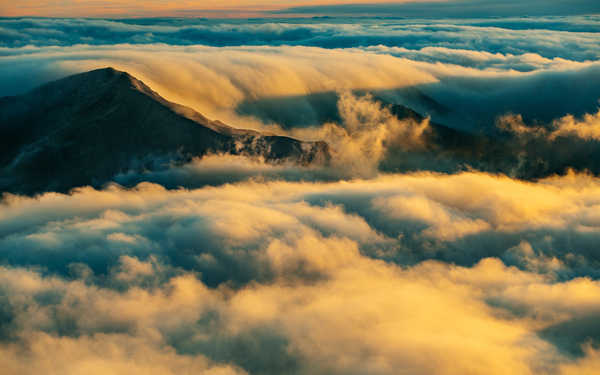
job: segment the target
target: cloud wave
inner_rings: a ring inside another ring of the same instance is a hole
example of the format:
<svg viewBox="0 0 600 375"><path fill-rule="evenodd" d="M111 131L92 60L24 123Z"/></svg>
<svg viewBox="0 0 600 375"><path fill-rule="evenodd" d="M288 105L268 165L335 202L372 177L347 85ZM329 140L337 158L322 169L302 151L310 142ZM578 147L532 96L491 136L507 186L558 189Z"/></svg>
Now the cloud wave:
<svg viewBox="0 0 600 375"><path fill-rule="evenodd" d="M26 369L48 370L49 358L65 358L62 368L68 372L99 365L118 374L126 368L141 373L152 367L160 371L205 371L210 374L277 373L394 373L400 365L414 373L510 372L520 374L582 371L596 367L597 354L585 344L599 339L592 330L582 336L561 328L570 324L592 324L600 309L595 250L598 230L598 178L575 174L529 183L478 173L447 175L423 173L332 183L250 182L191 190L170 190L146 182L129 191L116 187L101 191L83 187L69 195L50 193L33 198L5 196L0 212L1 296L3 301L2 360L14 374ZM149 355L155 362L143 361Z"/></svg>

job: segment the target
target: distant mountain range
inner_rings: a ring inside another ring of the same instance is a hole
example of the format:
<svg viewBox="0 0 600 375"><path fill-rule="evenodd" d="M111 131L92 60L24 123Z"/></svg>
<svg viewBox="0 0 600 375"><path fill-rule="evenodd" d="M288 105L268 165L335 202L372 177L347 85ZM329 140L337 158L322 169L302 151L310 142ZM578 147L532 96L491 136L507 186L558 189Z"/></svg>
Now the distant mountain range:
<svg viewBox="0 0 600 375"><path fill-rule="evenodd" d="M262 156L268 161L288 160L301 164L327 161L330 157L328 146L325 142L303 142L289 137L264 135L255 131L235 129L218 121L212 121L191 109L165 100L141 81L126 73L109 67L71 76L46 84L24 95L0 98L0 169L0 190L27 194L46 191L67 191L73 187L85 185L100 186L119 173L133 169L152 169L158 163L188 161L193 157L211 153L224 153Z"/></svg>

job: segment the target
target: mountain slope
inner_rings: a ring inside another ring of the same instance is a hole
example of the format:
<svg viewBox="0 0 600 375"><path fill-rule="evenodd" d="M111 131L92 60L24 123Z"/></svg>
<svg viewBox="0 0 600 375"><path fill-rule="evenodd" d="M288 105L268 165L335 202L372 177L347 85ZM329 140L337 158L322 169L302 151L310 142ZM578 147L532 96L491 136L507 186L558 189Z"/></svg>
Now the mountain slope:
<svg viewBox="0 0 600 375"><path fill-rule="evenodd" d="M566 174L569 170L582 171L596 175L600 174L600 140L580 137L575 133L565 133L553 139L542 133L521 134L497 127L494 133L472 133L431 122L423 134L423 149L407 153L400 148L388 148L388 154L380 166L381 170L392 172L404 172L414 170L428 170L453 173L462 170L477 170L495 173L502 173L519 179L534 180L556 174ZM403 105L394 104L389 106L392 114L401 119L410 119L419 122L425 119L422 115ZM547 124L545 129L552 128L553 124Z"/></svg>
<svg viewBox="0 0 600 375"><path fill-rule="evenodd" d="M151 168L158 162L179 162L211 152L260 155L271 161L290 160L303 164L327 160L329 156L327 145L322 142L303 142L287 137L265 136L253 131L235 129L216 121L211 121L189 108L168 102L130 74L109 68L105 68L71 76L42 86L25 95L0 99L0 166L0 191L31 193L46 191L66 191L75 186L87 185L100 186L120 172L135 168Z"/></svg>

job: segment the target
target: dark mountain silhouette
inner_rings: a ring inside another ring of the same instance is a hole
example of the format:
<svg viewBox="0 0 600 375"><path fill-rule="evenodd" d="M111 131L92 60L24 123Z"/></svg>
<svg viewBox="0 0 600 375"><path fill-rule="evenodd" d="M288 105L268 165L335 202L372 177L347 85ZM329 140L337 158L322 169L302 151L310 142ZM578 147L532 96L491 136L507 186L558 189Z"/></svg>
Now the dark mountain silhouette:
<svg viewBox="0 0 600 375"><path fill-rule="evenodd" d="M133 169L152 169L158 163L184 162L209 152L238 154L259 155L272 162L289 160L302 164L327 161L329 157L328 145L322 142L304 142L287 137L264 135L254 131L235 129L217 121L212 121L191 109L165 100L139 80L126 73L110 68L105 68L71 76L44 85L24 95L0 98L0 191L31 194L46 191L67 191L73 187L85 185L100 186L121 172Z"/></svg>
<svg viewBox="0 0 600 375"><path fill-rule="evenodd" d="M493 133L472 133L459 130L430 121L430 126L424 134L424 150L408 154L399 148L389 148L389 154L384 162L380 165L380 169L387 171L431 170L443 172L453 172L472 169L489 172L506 174L512 177L527 180L534 180L552 175L564 175L568 170L585 171L596 175L600 174L600 141L592 139L583 139L576 136L567 134L551 139L545 136L523 136L499 128ZM421 122L425 117L403 105L394 104L389 106L392 113L399 118L408 118Z"/></svg>

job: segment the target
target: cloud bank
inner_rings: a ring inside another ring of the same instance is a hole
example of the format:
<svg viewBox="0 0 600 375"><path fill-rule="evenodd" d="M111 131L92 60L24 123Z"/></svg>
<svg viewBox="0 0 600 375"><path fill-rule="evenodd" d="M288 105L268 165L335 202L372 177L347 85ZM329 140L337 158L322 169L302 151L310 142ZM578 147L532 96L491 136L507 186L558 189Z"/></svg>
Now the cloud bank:
<svg viewBox="0 0 600 375"><path fill-rule="evenodd" d="M33 198L5 196L0 212L1 295L3 300L1 360L10 373L57 370L49 365L62 357L60 371L75 372L99 367L116 373L158 371L199 371L211 374L278 373L395 373L399 365L413 373L507 373L566 373L593 369L597 364L595 322L600 287L595 280L598 260L594 251L598 233L598 178L577 174L527 184L499 176L476 173L445 175L423 173L411 175L386 175L373 180L328 183L250 182L191 190L169 190L146 182L129 191L115 186L102 191L84 188L67 195L51 193Z"/></svg>
<svg viewBox="0 0 600 375"><path fill-rule="evenodd" d="M326 140L332 147L336 172L320 171L307 179L334 178L341 176L374 176L378 170L395 171L428 170L454 172L472 168L529 179L565 172L570 168L598 173L600 169L594 162L597 157L597 138L577 136L585 128L585 119L597 112L600 89L595 83L600 73L597 61L575 61L559 57L550 59L531 53L517 55L427 46L417 51L399 47L376 46L363 48L333 49L299 46L214 47L153 45L126 45L6 48L0 63L5 68L0 76L5 93L17 93L51 78L107 66L130 72L169 100L189 106L210 118L220 120L235 127L252 129L309 140ZM575 121L570 131L561 133L561 137L530 139L526 142L515 133L498 131L497 123L508 114L519 114L524 124L547 127L563 118ZM165 181L164 177L146 175L140 178L134 170L134 175L116 180L130 186L146 178L172 186L180 186L180 181ZM422 117L404 118L402 107ZM445 127L465 133L465 137L448 132ZM559 153L555 152L557 143L561 145ZM303 170L295 178L305 175Z"/></svg>
<svg viewBox="0 0 600 375"><path fill-rule="evenodd" d="M112 46L35 47L9 48L0 60L2 95L17 94L46 81L74 73L107 66L130 72L169 100L190 106L209 117L218 119L238 127L262 128L270 123L286 127L298 122L318 126L323 120L336 119L337 100L312 99L310 95L352 90L371 92L390 103L405 105L424 115L430 115L434 121L461 129L482 130L493 128L496 118L509 112L522 114L527 119L547 121L570 114L577 116L595 112L600 91L593 83L598 77L598 64L594 61L577 62L559 58L551 60L535 55L493 55L462 50L426 49L418 53L429 56L418 59L402 56L403 49L383 47L364 49L326 49L310 47L235 47L219 48L199 46L116 45ZM574 94L566 97L561 93L570 89ZM540 87L550 88L540 93Z"/></svg>
<svg viewBox="0 0 600 375"><path fill-rule="evenodd" d="M505 54L535 53L547 58L561 57L581 61L598 58L597 34L600 30L600 20L597 15L584 16L513 18L507 17L476 19L390 19L383 22L378 19L315 19L231 21L188 18L182 19L77 19L27 18L0 19L0 46L6 47L41 46L65 46L81 44L101 45L106 44L145 44L160 43L172 45L207 45L216 47L250 45L289 45L328 48L355 48L373 46L402 47L412 50L417 50L427 47L439 47L474 50Z"/></svg>

